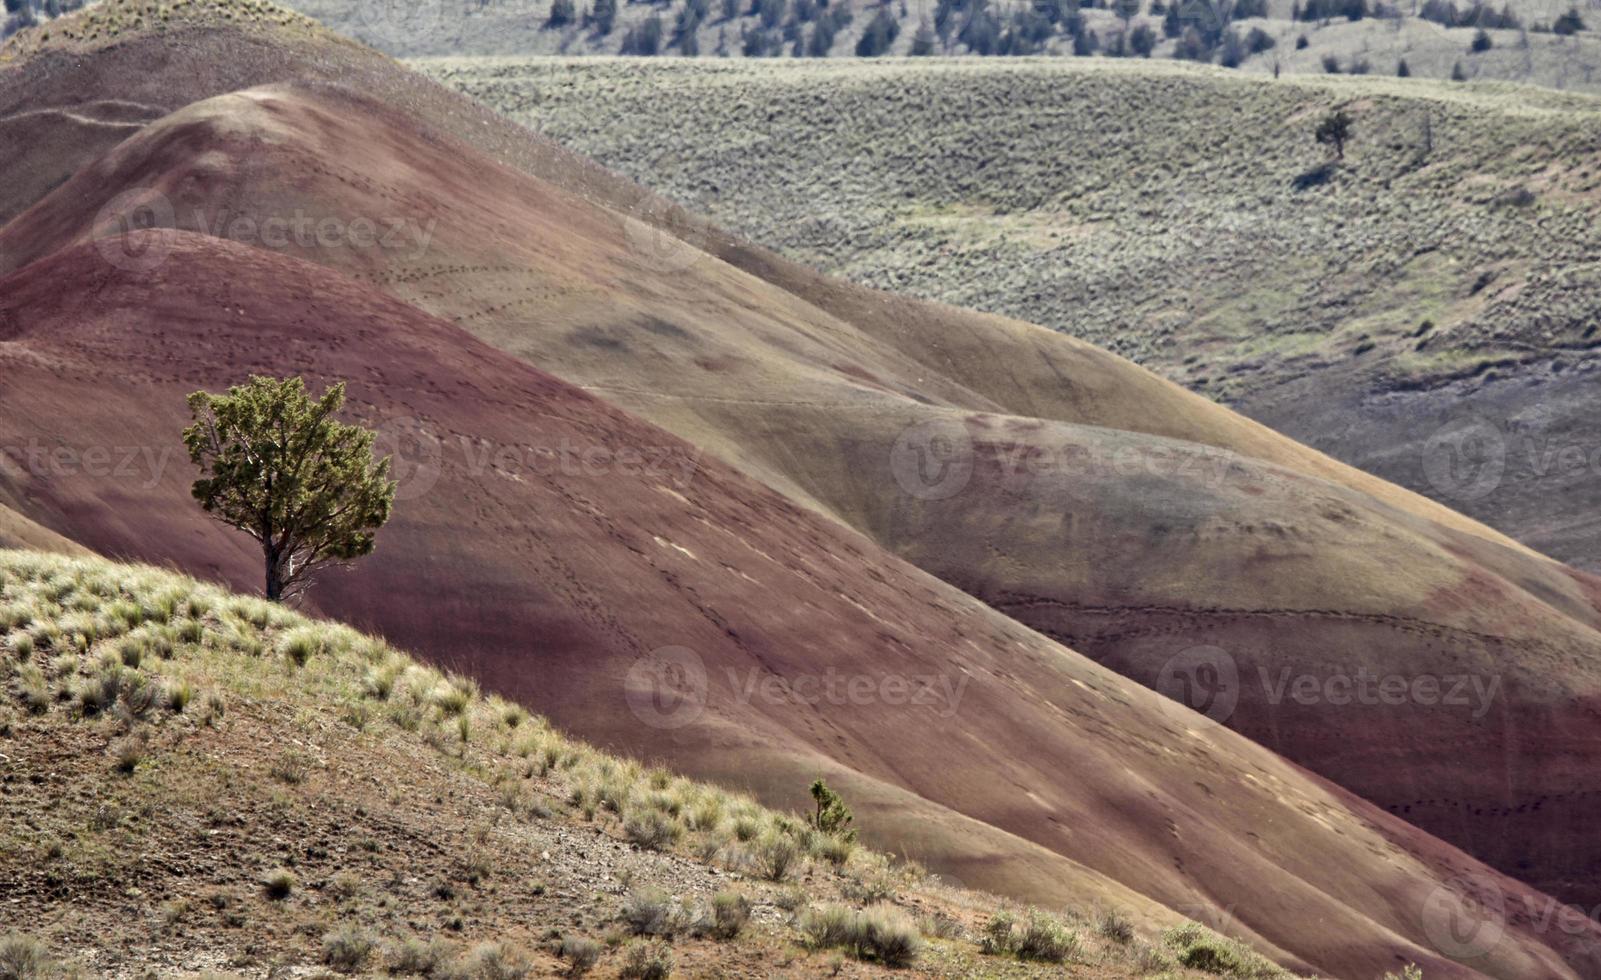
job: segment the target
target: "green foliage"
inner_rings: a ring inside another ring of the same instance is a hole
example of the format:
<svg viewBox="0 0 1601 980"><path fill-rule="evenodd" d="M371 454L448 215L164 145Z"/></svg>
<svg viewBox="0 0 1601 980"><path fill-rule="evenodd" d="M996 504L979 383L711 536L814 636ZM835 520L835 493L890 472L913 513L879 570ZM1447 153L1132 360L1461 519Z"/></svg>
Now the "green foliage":
<svg viewBox="0 0 1601 980"><path fill-rule="evenodd" d="M768 881L779 882L785 879L800 855L799 850L793 839L785 834L774 832L761 839L754 848L754 857L759 873Z"/></svg>
<svg viewBox="0 0 1601 980"><path fill-rule="evenodd" d="M290 896L296 886L297 882L293 873L286 869L277 869L266 876L263 880L263 890L268 898L279 901L286 899Z"/></svg>
<svg viewBox="0 0 1601 980"><path fill-rule="evenodd" d="M876 961L887 966L899 967L909 965L919 953L921 944L915 925L893 908L879 905L859 912L842 906L828 906L818 910L807 910L799 919L799 927L806 944L815 949L838 948L858 959Z"/></svg>
<svg viewBox="0 0 1601 980"><path fill-rule="evenodd" d="M669 937L677 933L685 924L683 910L664 889L653 887L635 890L628 897L622 915L623 920L635 935Z"/></svg>
<svg viewBox="0 0 1601 980"><path fill-rule="evenodd" d="M1150 57L1158 42L1157 33L1148 25L1143 23L1135 26L1129 34L1128 43L1132 52L1141 57Z"/></svg>
<svg viewBox="0 0 1601 980"><path fill-rule="evenodd" d="M1266 980L1291 976L1287 972L1240 942L1222 936L1193 922L1169 929L1162 937L1163 944L1173 951L1173 957L1179 965L1205 973L1244 980Z"/></svg>
<svg viewBox="0 0 1601 980"><path fill-rule="evenodd" d="M624 822L624 831L630 841L645 850L666 850L679 840L683 832L683 825L660 810L641 808L631 809Z"/></svg>
<svg viewBox="0 0 1601 980"><path fill-rule="evenodd" d="M1102 917L1097 927L1099 934L1104 937L1120 944L1128 944L1133 940L1134 936L1133 924L1125 914L1116 909L1110 909Z"/></svg>
<svg viewBox="0 0 1601 980"><path fill-rule="evenodd" d="M357 927L346 925L329 932L323 937L322 959L325 964L341 972L350 973L358 972L367 962L374 948L374 942L368 934Z"/></svg>
<svg viewBox="0 0 1601 980"><path fill-rule="evenodd" d="M885 53L899 34L899 23L886 7L881 7L869 23L857 43L855 53L860 57L875 57Z"/></svg>
<svg viewBox="0 0 1601 980"><path fill-rule="evenodd" d="M1025 920L1021 923L1009 912L1003 910L995 914L985 926L980 937L980 949L988 955L1011 956L1030 961L1060 963L1073 954L1079 947L1079 937L1055 919L1038 909L1030 909Z"/></svg>
<svg viewBox="0 0 1601 980"><path fill-rule="evenodd" d="M544 26L551 28L560 28L575 22L578 17L574 0L554 0Z"/></svg>
<svg viewBox="0 0 1601 980"><path fill-rule="evenodd" d="M1352 119L1342 108L1330 112L1321 119L1314 133L1315 140L1320 144L1330 146L1333 150L1337 159L1343 159L1345 145L1351 135Z"/></svg>
<svg viewBox="0 0 1601 980"><path fill-rule="evenodd" d="M17 933L9 933L0 937L0 977L4 980L40 980L53 974L56 968L43 943L34 937Z"/></svg>
<svg viewBox="0 0 1601 980"><path fill-rule="evenodd" d="M1560 35L1570 35L1575 34L1586 29L1586 25L1576 7L1570 7L1568 11L1556 19L1552 26L1553 33Z"/></svg>
<svg viewBox="0 0 1601 980"><path fill-rule="evenodd" d="M567 962L566 976L579 977L588 973L598 963L602 950L601 945L593 940L581 937L568 936L562 938L557 948L557 956Z"/></svg>
<svg viewBox="0 0 1601 980"><path fill-rule="evenodd" d="M830 789L820 777L810 786L810 792L816 806L811 825L821 832L847 842L854 842L856 838L855 830L850 827L853 819L853 815L841 796Z"/></svg>
<svg viewBox="0 0 1601 980"><path fill-rule="evenodd" d="M1204 939L1187 947L1180 952L1177 958L1179 963L1188 968L1219 975L1230 975L1239 972L1241 964L1238 958L1230 948L1220 943Z"/></svg>
<svg viewBox="0 0 1601 980"><path fill-rule="evenodd" d="M713 917L708 931L714 938L725 941L735 939L742 932L749 920L751 912L751 903L745 896L732 892L721 892L714 897L712 909Z"/></svg>
<svg viewBox="0 0 1601 980"><path fill-rule="evenodd" d="M1003 910L994 914L984 926L980 939L980 948L987 955L1005 956L1014 953L1016 948L1016 919L1008 912Z"/></svg>
<svg viewBox="0 0 1601 980"><path fill-rule="evenodd" d="M1016 953L1019 959L1043 962L1060 963L1072 955L1079 945L1078 936L1067 929L1054 919L1038 910L1031 910L1017 940Z"/></svg>
<svg viewBox="0 0 1601 980"><path fill-rule="evenodd" d="M628 948L618 975L623 980L665 980L670 976L675 965L670 949L664 944L651 943L636 943Z"/></svg>
<svg viewBox="0 0 1601 980"><path fill-rule="evenodd" d="M625 33L620 52L627 55L654 56L660 52L665 28L661 16L653 14Z"/></svg>
<svg viewBox="0 0 1601 980"><path fill-rule="evenodd" d="M261 544L266 563L266 598L277 602L301 592L319 569L372 553L376 532L391 515L396 485L389 480L389 460L375 461L372 451L374 432L336 421L334 415L344 403L344 384L333 385L315 402L308 397L302 378L275 379L257 376L221 395L200 391L188 396L194 423L183 432L185 447L203 475L192 486L193 497L215 518L252 536Z"/></svg>

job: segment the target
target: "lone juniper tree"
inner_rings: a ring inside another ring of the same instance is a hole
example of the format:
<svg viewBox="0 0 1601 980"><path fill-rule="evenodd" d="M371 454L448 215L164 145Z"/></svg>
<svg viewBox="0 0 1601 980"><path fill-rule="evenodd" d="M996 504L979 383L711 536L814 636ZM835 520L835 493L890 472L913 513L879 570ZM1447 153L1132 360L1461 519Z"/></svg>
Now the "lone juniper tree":
<svg viewBox="0 0 1601 980"><path fill-rule="evenodd" d="M390 459L373 460L374 432L333 419L344 403L344 384L333 385L315 402L308 397L302 378L277 379L257 376L221 395L198 391L187 399L195 421L182 434L191 459L203 472L192 488L193 497L215 518L254 537L263 548L266 598L279 602L301 593L321 567L345 563L372 552L376 532L391 515L396 486L389 478Z"/></svg>
<svg viewBox="0 0 1601 980"><path fill-rule="evenodd" d="M1352 119L1342 108L1328 113L1320 122L1314 134L1318 143L1332 147L1337 159L1343 159L1344 147L1351 134Z"/></svg>

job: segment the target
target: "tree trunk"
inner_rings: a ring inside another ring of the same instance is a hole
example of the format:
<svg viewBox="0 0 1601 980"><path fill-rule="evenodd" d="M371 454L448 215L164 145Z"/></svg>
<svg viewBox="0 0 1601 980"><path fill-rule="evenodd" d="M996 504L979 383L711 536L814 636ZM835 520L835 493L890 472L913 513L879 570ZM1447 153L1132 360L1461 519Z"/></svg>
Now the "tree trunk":
<svg viewBox="0 0 1601 980"><path fill-rule="evenodd" d="M280 602L283 588L279 559L268 550L265 555L266 563L266 597L270 602Z"/></svg>

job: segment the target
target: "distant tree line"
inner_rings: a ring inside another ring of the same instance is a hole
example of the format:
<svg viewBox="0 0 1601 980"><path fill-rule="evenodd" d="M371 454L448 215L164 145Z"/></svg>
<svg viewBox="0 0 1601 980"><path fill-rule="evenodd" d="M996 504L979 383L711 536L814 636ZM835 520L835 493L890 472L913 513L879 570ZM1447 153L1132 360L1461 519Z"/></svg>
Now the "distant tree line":
<svg viewBox="0 0 1601 980"><path fill-rule="evenodd" d="M950 52L990 56L1021 56L1066 48L1075 56L1150 57L1164 40L1172 41L1172 57L1233 67L1276 46L1276 37L1258 25L1245 26L1239 21L1269 17L1267 0L1035 0L1012 4L1001 0L937 0L932 16L919 18L908 42L896 48L909 18L906 0L868 0L869 13L853 45L836 52L840 35L857 20L852 0L683 0L674 13L673 0L624 0L649 3L657 9L628 28L619 43L622 54L652 56L675 50L686 57L700 54L702 27L718 26L716 55L731 55L734 44L745 57L820 57L852 51L857 57L876 57L897 50L917 57ZM1448 27L1478 27L1470 52L1486 51L1493 43L1486 30L1524 28L1519 18L1504 4L1498 8L1480 0L1459 6L1455 0L1424 0L1418 16ZM1335 19L1398 18L1402 15L1390 0L1294 0L1290 13L1293 21L1325 23ZM553 0L545 27L589 30L597 36L608 36L617 28L618 0L592 0L580 11L577 0ZM1587 28L1575 8L1551 25L1529 28L1570 34ZM1326 71L1363 74L1370 68L1359 58L1344 66L1332 56L1323 59ZM1117 14L1112 27L1090 28L1082 11L1093 8ZM1295 41L1297 50L1307 46L1304 34ZM30 0L3 0L9 6Z"/></svg>

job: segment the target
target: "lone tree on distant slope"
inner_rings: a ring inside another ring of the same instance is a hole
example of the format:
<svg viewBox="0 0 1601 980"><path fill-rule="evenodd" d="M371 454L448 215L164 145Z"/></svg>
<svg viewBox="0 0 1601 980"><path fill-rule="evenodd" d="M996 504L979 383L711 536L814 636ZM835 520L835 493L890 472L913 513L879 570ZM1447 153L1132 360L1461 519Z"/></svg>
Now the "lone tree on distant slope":
<svg viewBox="0 0 1601 980"><path fill-rule="evenodd" d="M390 459L374 461L372 431L333 419L344 402L344 383L332 386L316 402L309 399L302 379L253 376L246 385L231 387L225 396L199 390L187 398L195 422L182 433L191 459L203 472L192 487L193 497L215 518L252 536L262 545L267 599L277 602L294 597L306 588L319 568L345 563L373 552L376 532L391 515L396 485L389 479Z"/></svg>
<svg viewBox="0 0 1601 980"><path fill-rule="evenodd" d="M829 788L820 777L810 786L810 792L816 804L816 813L812 820L812 824L817 830L848 842L855 842L857 832L849 826L853 819L853 815L841 796Z"/></svg>
<svg viewBox="0 0 1601 980"><path fill-rule="evenodd" d="M1342 109L1337 109L1327 114L1320 122L1314 134L1316 141L1320 144L1331 146L1337 159L1343 160L1344 147L1351 134L1352 118Z"/></svg>

